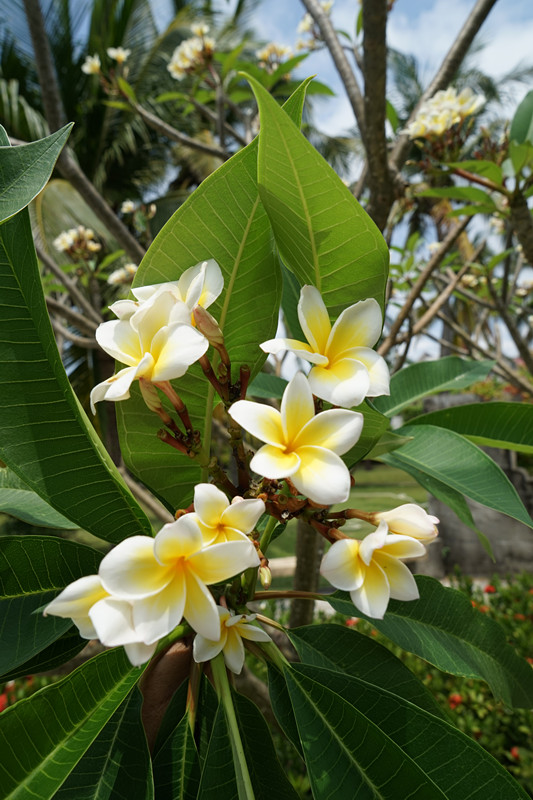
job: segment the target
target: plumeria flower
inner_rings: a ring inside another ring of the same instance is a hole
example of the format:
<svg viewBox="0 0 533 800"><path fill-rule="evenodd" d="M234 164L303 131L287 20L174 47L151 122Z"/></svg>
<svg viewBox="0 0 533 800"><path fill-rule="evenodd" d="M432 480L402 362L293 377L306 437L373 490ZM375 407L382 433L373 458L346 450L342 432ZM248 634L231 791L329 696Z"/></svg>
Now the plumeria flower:
<svg viewBox="0 0 533 800"><path fill-rule="evenodd" d="M349 592L353 603L362 613L372 618L382 619L386 611L390 598L405 601L413 600L419 597L418 589L412 574L406 565L399 559L419 557L425 554L424 544L411 537L389 534L387 525L383 520L377 529L361 540L347 538L336 541L325 555L322 561L320 572L334 587Z"/></svg>
<svg viewBox="0 0 533 800"><path fill-rule="evenodd" d="M380 512L371 515L371 521L377 525L382 521L386 523L390 533L411 537L423 543L428 543L434 540L438 535L438 531L435 525L439 523L439 518L429 514L422 508L416 504L408 503L395 508L388 511Z"/></svg>
<svg viewBox="0 0 533 800"><path fill-rule="evenodd" d="M101 61L99 55L95 54L96 55L88 55L80 69L87 75L95 74L99 74L101 67Z"/></svg>
<svg viewBox="0 0 533 800"><path fill-rule="evenodd" d="M108 47L107 50L107 54L110 58L114 60L119 64L123 64L128 58L131 53L131 49L125 49L122 47Z"/></svg>
<svg viewBox="0 0 533 800"><path fill-rule="evenodd" d="M130 386L134 380L141 378L154 383L168 381L182 376L191 364L203 356L209 346L207 339L190 325L190 310L184 303L178 303L172 293L167 291L160 294L152 301L138 306L132 301L123 301L112 306L118 308L119 319L103 323L96 330L96 340L107 353L127 366L115 375L94 387L90 395L91 409L95 414L95 403L104 400L118 401L130 398Z"/></svg>
<svg viewBox="0 0 533 800"><path fill-rule="evenodd" d="M134 213L135 209L135 202L129 199L125 199L121 205L120 210L122 214L130 214Z"/></svg>
<svg viewBox="0 0 533 800"><path fill-rule="evenodd" d="M231 505L225 494L212 484L203 483L196 485L194 492L194 504L195 512L191 513L190 517L195 520L202 534L205 544L217 544L230 541L248 540L247 536L255 527L260 517L265 511L265 503L259 499L250 499L234 498Z"/></svg>
<svg viewBox="0 0 533 800"><path fill-rule="evenodd" d="M301 291L298 306L298 317L307 342L284 338L269 340L260 345L264 352L276 354L283 350L289 350L313 365L308 377L313 394L333 404L347 408L359 405L365 397L389 394L389 372L385 360L372 349L380 336L382 324L382 315L378 303L373 298L361 301L344 309L332 328L324 301L316 288L306 284Z"/></svg>
<svg viewBox="0 0 533 800"><path fill-rule="evenodd" d="M132 604L132 623L139 640L149 645L170 633L184 617L194 630L210 640L218 640L220 633L220 624L216 605L208 586L228 579L248 568L259 566L259 558L253 545L248 541L234 541L206 546L197 522L187 513L174 522L164 525L154 539L144 536L133 536L120 543L103 558L99 572L104 587L115 599L126 600Z"/></svg>
<svg viewBox="0 0 533 800"><path fill-rule="evenodd" d="M345 453L358 441L363 425L363 417L361 413L340 409L332 409L315 415L313 397L309 383L303 373L298 373L289 383L283 395L280 412L270 406L248 401L238 401L231 406L228 413L239 425L266 444L257 451L250 464L251 469L269 479L290 478L297 490L319 504L328 505L347 500L350 489L350 474L340 456Z"/></svg>
<svg viewBox="0 0 533 800"><path fill-rule="evenodd" d="M176 299L186 304L189 308L191 313L197 304L207 309L218 297L223 289L224 280L219 266L213 258L199 263L183 272L178 281L133 288L132 291L137 300L143 302L150 300L164 292L171 292Z"/></svg>
<svg viewBox="0 0 533 800"><path fill-rule="evenodd" d="M63 252L68 250L74 245L75 238L71 230L67 231L63 231L54 239L53 244L58 251Z"/></svg>
<svg viewBox="0 0 533 800"><path fill-rule="evenodd" d="M267 633L261 629L250 624L255 618L256 614L248 615L240 614L234 615L226 608L217 605L220 625L219 635L216 640L210 640L197 633L193 643L193 658L198 664L212 659L222 652L227 668L236 674L241 674L245 659L243 639L265 642L272 640Z"/></svg>
<svg viewBox="0 0 533 800"><path fill-rule="evenodd" d="M191 24L191 30L195 37L200 37L205 36L209 31L209 27L207 24L199 22L201 23L195 23Z"/></svg>

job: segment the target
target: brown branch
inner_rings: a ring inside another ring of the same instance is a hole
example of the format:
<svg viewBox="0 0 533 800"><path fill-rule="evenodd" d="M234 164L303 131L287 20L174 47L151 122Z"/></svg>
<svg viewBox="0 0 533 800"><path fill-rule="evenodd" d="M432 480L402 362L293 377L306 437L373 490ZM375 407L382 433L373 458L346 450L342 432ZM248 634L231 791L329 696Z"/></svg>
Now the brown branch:
<svg viewBox="0 0 533 800"><path fill-rule="evenodd" d="M394 200L394 184L389 170L387 142L385 129L386 119L386 87L387 65L386 29L387 19L387 0L363 0L363 28L364 32L363 45L365 92L364 102L366 151L369 174L370 197L366 211L382 231L385 227L390 210Z"/></svg>
<svg viewBox="0 0 533 800"><path fill-rule="evenodd" d="M330 53L338 73L345 88L348 98L353 110L362 139L365 140L366 134L364 100L355 75L340 43L329 16L322 8L317 0L300 0L315 22Z"/></svg>
<svg viewBox="0 0 533 800"><path fill-rule="evenodd" d="M495 4L497 0L478 0L445 57L433 79L423 94L410 116L405 126L406 127L414 120L421 105L438 91L447 87L453 78L466 55L476 35ZM408 134L404 132L398 137L391 156L391 163L397 170L402 167L407 157L411 144Z"/></svg>
<svg viewBox="0 0 533 800"><path fill-rule="evenodd" d="M510 222L523 249L523 253L529 264L533 266L533 220L526 199L521 191L517 190L513 194L510 199Z"/></svg>
<svg viewBox="0 0 533 800"><path fill-rule="evenodd" d="M73 333L62 325L58 321L51 317L51 323L55 333L61 336L76 345L88 349L98 349L99 346L93 336L91 338L78 335Z"/></svg>
<svg viewBox="0 0 533 800"><path fill-rule="evenodd" d="M191 96L189 100L200 113L208 120L215 124L217 123L217 114L208 107ZM240 134L233 126L226 121L224 121L224 130L241 145L245 147L248 143L245 137ZM224 102L226 102L226 96L223 95Z"/></svg>
<svg viewBox="0 0 533 800"><path fill-rule="evenodd" d="M173 141L188 147L210 155L215 156L225 161L231 156L227 151L218 147L209 145L182 133L155 115L145 109L137 103L131 103L132 108L136 111L146 124L159 133Z"/></svg>
<svg viewBox="0 0 533 800"><path fill-rule="evenodd" d="M47 253L42 248L38 243L35 244L38 257L44 265L65 287L74 303L98 324L102 323L102 317L98 310L94 308L77 286L75 282L67 275L63 271Z"/></svg>
<svg viewBox="0 0 533 800"><path fill-rule="evenodd" d="M467 217L462 220L458 225L451 229L439 248L430 259L426 267L415 282L404 304L400 310L396 319L391 326L389 333L378 349L378 353L383 356L387 354L395 344L397 339L397 335L415 302L421 294L425 286L432 274L440 265L445 256L452 247L456 240L465 229L471 219Z"/></svg>
<svg viewBox="0 0 533 800"><path fill-rule="evenodd" d="M93 334L97 328L97 324L91 320L89 320L71 307L63 304L51 297L46 297L46 302L49 312L56 312L58 316L62 316L67 319L75 325L81 330L83 329L86 333Z"/></svg>

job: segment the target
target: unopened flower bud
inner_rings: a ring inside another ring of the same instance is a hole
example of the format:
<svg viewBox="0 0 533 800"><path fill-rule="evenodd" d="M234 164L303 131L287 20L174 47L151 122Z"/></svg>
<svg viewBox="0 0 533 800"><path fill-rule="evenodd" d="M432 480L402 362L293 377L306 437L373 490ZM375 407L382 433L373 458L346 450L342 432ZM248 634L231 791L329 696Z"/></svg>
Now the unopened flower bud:
<svg viewBox="0 0 533 800"><path fill-rule="evenodd" d="M139 384L142 396L149 410L155 412L159 411L162 407L161 401L157 391L153 383L144 379L140 379Z"/></svg>
<svg viewBox="0 0 533 800"><path fill-rule="evenodd" d="M193 309L193 314L198 331L204 335L213 346L219 346L224 344L224 336L217 322L211 314L206 309L199 305L198 305Z"/></svg>
<svg viewBox="0 0 533 800"><path fill-rule="evenodd" d="M432 541L437 537L438 533L436 525L439 521L437 517L430 515L421 507L411 503L405 504L385 512L380 512L370 515L372 524L378 525L382 520L386 523L390 533L412 537L424 543L428 543Z"/></svg>
<svg viewBox="0 0 533 800"><path fill-rule="evenodd" d="M271 569L267 566L262 566L259 570L259 576L261 584L264 589L269 589L271 585L272 579Z"/></svg>

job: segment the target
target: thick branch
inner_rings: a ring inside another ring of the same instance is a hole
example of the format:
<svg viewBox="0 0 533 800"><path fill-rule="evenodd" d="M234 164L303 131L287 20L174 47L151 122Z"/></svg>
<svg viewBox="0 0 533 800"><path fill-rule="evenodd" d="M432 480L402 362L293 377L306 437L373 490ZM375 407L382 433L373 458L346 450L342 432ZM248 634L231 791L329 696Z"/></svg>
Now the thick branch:
<svg viewBox="0 0 533 800"><path fill-rule="evenodd" d="M209 145L182 133L155 115L148 111L138 104L132 104L132 108L136 111L146 124L169 139L178 143L207 154L218 157L223 160L227 160L230 156L225 150L218 147Z"/></svg>
<svg viewBox="0 0 533 800"><path fill-rule="evenodd" d="M64 285L75 305L76 305L98 324L102 322L102 317L98 310L94 308L79 289L76 284L54 261L42 248L37 242L36 245L36 250L38 257L49 271Z"/></svg>
<svg viewBox="0 0 533 800"><path fill-rule="evenodd" d="M207 119L212 123L217 124L217 114L210 109L209 107L198 101L192 96L189 99L197 110ZM224 128L227 133L234 138L237 142L243 146L247 146L248 142L245 137L240 134L231 124L224 120ZM226 99L224 94L223 99L225 103Z"/></svg>
<svg viewBox="0 0 533 800"><path fill-rule="evenodd" d="M59 302L51 297L46 297L46 303L50 312L56 312L58 316L62 316L78 327L78 329L82 330L89 334L94 334L97 327L96 323L90 320L71 307Z"/></svg>
<svg viewBox="0 0 533 800"><path fill-rule="evenodd" d="M387 17L387 0L363 0L363 27L364 31L363 48L365 89L364 106L366 133L365 137L367 160L369 173L370 196L367 211L381 231L385 227L391 206L394 200L394 185L389 171L387 145L385 129L386 117L386 85L387 63L386 31Z"/></svg>
<svg viewBox="0 0 533 800"><path fill-rule="evenodd" d="M301 0L308 13L312 16L320 31L323 39L328 48L342 82L344 86L355 116L361 137L365 140L366 136L366 131L364 111L364 100L355 75L351 67L343 48L340 43L329 16L322 8L317 0Z"/></svg>
<svg viewBox="0 0 533 800"><path fill-rule="evenodd" d="M466 55L473 40L495 4L497 0L477 0L473 9L445 57L439 69L407 121L406 126L414 120L422 103L431 97L438 91L446 88L453 78ZM400 169L404 163L410 148L410 140L406 133L402 133L398 138L391 157L391 163L396 169Z"/></svg>
<svg viewBox="0 0 533 800"><path fill-rule="evenodd" d="M55 333L80 347L87 349L98 349L99 346L94 337L84 337L73 333L55 319L51 318L52 327Z"/></svg>

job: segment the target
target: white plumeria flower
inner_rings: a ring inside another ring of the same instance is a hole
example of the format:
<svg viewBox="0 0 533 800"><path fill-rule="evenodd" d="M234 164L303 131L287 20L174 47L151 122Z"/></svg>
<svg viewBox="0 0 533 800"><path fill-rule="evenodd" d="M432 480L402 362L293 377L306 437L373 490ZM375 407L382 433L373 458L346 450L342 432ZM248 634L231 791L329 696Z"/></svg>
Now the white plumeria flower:
<svg viewBox="0 0 533 800"><path fill-rule="evenodd" d="M381 334L382 316L378 302L372 299L361 301L344 309L332 328L324 301L316 288L306 284L301 290L298 306L298 317L307 342L284 338L269 340L260 345L264 352L276 354L283 350L289 350L313 365L308 377L311 388L315 395L333 404L347 408L359 405L367 395L372 397L389 393L389 371L385 360L372 349Z"/></svg>
<svg viewBox="0 0 533 800"><path fill-rule="evenodd" d="M439 518L429 514L421 507L415 504L408 503L387 511L382 512L378 512L372 515L372 521L378 524L383 521L387 524L389 533L412 537L423 543L428 543L434 540L438 535L438 531L435 525L439 523Z"/></svg>
<svg viewBox="0 0 533 800"><path fill-rule="evenodd" d="M300 21L297 28L297 33L309 33L312 29L314 25L314 21L312 17L309 13L306 13Z"/></svg>
<svg viewBox="0 0 533 800"><path fill-rule="evenodd" d="M54 239L53 244L56 249L61 252L66 251L71 248L74 243L75 239L74 234L70 231L63 231Z"/></svg>
<svg viewBox="0 0 533 800"><path fill-rule="evenodd" d="M214 599L207 586L226 580L251 567L259 566L259 558L253 545L248 541L232 541L206 547L200 529L189 513L174 522L164 525L154 539L143 536L133 536L123 541L105 556L101 563L99 573L104 587L114 598L129 601L132 605L132 623L139 640L149 645L170 633L184 617L194 630L209 639L216 640L220 632L218 613Z"/></svg>
<svg viewBox="0 0 533 800"><path fill-rule="evenodd" d="M131 53L131 49L125 49L122 47L108 47L107 50L107 54L110 58L114 60L119 64L123 64L128 58Z"/></svg>
<svg viewBox="0 0 533 800"><path fill-rule="evenodd" d="M135 209L135 202L129 199L125 199L121 205L120 210L122 214L130 214L134 213Z"/></svg>
<svg viewBox="0 0 533 800"><path fill-rule="evenodd" d="M178 281L133 288L132 292L138 301L145 302L153 299L164 292L171 292L176 300L183 302L189 307L191 313L197 304L207 309L218 297L222 291L224 282L223 276L219 266L215 260L211 259L199 263L183 272Z"/></svg>
<svg viewBox="0 0 533 800"><path fill-rule="evenodd" d="M330 548L323 558L320 571L324 578L337 588L349 592L353 603L362 613L372 618L382 619L386 611L390 598L405 601L417 599L419 595L415 580L409 569L398 559L419 557L425 554L424 544L411 537L389 534L387 524L383 521L376 530L361 541L347 538L336 541Z"/></svg>
<svg viewBox="0 0 533 800"><path fill-rule="evenodd" d="M218 544L223 542L244 540L249 541L247 536L255 527L260 517L265 511L265 503L259 499L249 499L235 498L230 504L225 494L212 484L203 483L196 485L194 492L194 505L195 511L189 515L196 521L204 539L205 544Z"/></svg>
<svg viewBox="0 0 533 800"><path fill-rule="evenodd" d="M256 614L248 615L240 614L234 615L226 608L217 605L220 625L219 635L216 640L207 639L200 634L196 636L193 642L193 657L195 662L200 663L208 661L214 658L222 651L226 666L236 674L240 674L244 665L245 655L243 639L265 642L272 640L264 630L249 624L256 618Z"/></svg>
<svg viewBox="0 0 533 800"><path fill-rule="evenodd" d="M95 54L96 55L88 55L85 60L82 66L81 65L81 70L86 74L99 74L101 67L101 61L99 55Z"/></svg>
<svg viewBox="0 0 533 800"><path fill-rule="evenodd" d="M134 380L143 378L151 382L162 382L181 377L191 365L205 353L209 345L207 339L190 325L190 310L184 303L178 303L172 293L167 291L160 294L152 301L137 306L133 301L124 301L113 305L112 309L119 308L119 319L103 323L96 330L96 340L107 353L127 366L115 375L94 387L90 395L91 409L95 414L95 404L101 400L120 401L129 398L131 385Z"/></svg>
<svg viewBox="0 0 533 800"><path fill-rule="evenodd" d="M195 37L200 37L205 36L209 31L209 26L204 23L192 23L191 26L191 30Z"/></svg>
<svg viewBox="0 0 533 800"><path fill-rule="evenodd" d="M298 373L289 383L283 395L280 412L270 406L248 401L238 401L231 406L228 413L239 425L266 444L257 451L250 464L251 469L269 479L290 478L297 490L319 504L327 505L348 500L350 488L350 474L340 456L347 452L359 439L363 425L363 414L342 409L332 409L315 415L313 397L309 383L303 373Z"/></svg>
<svg viewBox="0 0 533 800"><path fill-rule="evenodd" d="M104 588L98 575L89 575L81 578L66 586L60 594L46 606L43 612L44 616L51 615L63 618L71 618L78 629L82 638L89 639L97 639L98 635L89 616L89 612L92 606L99 601L110 595Z"/></svg>

